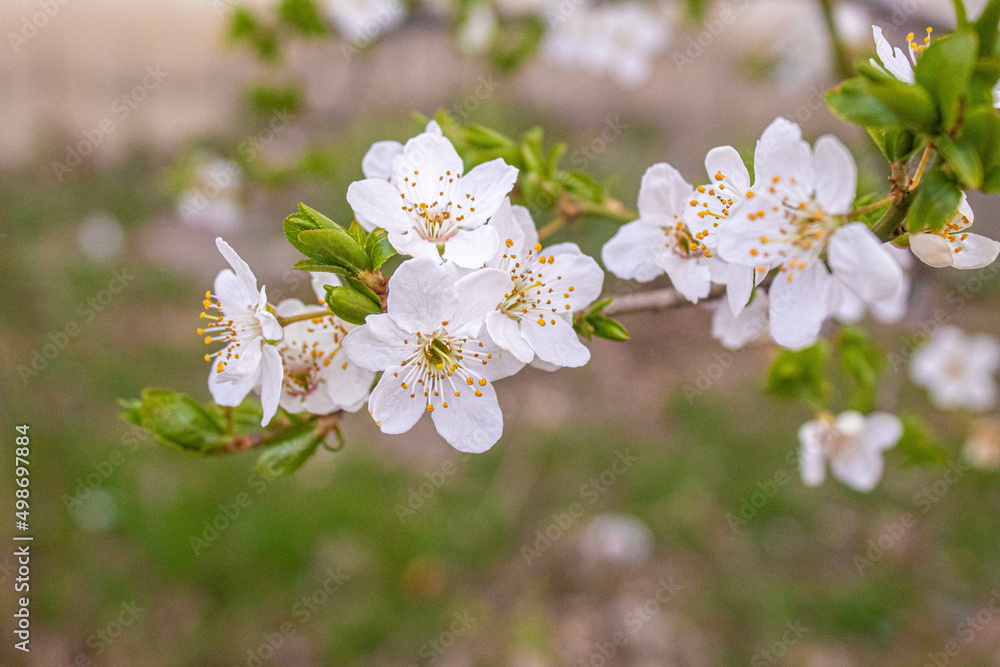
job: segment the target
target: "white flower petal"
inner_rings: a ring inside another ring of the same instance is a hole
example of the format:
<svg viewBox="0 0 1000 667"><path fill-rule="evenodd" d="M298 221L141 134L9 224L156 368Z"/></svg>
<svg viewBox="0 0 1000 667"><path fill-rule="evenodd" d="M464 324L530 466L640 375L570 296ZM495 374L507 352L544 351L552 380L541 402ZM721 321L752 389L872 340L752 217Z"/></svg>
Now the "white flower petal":
<svg viewBox="0 0 1000 667"><path fill-rule="evenodd" d="M535 355L533 350L521 333L519 323L501 312L495 310L487 315L486 322L487 331L491 339L500 347L506 350L522 362L529 363L534 359Z"/></svg>
<svg viewBox="0 0 1000 667"><path fill-rule="evenodd" d="M780 345L790 348L800 348L807 347L815 343L823 324L829 313L829 298L831 277L822 263L818 262L795 274L790 282L787 275L779 273L770 289L770 317L772 338Z"/></svg>
<svg viewBox="0 0 1000 667"><path fill-rule="evenodd" d="M387 313L402 331L413 333L417 332L430 333L440 328L443 322L451 319L458 305L458 299L453 282L445 269L431 260L423 258L415 258L404 262L397 268L389 281L389 293L387 301Z"/></svg>
<svg viewBox="0 0 1000 667"><path fill-rule="evenodd" d="M388 140L375 142L366 153L362 160L362 170L365 177L382 179L387 181L392 177L394 159L403 152L403 146L400 142Z"/></svg>
<svg viewBox="0 0 1000 667"><path fill-rule="evenodd" d="M343 342L344 350L352 363L373 372L379 371L400 363L408 357L415 344L404 343L408 334L398 327L388 314L375 314L367 317L364 325L356 327L349 332Z"/></svg>
<svg viewBox="0 0 1000 667"><path fill-rule="evenodd" d="M684 215L685 210L689 205L694 189L673 166L666 163L660 163L652 166L646 171L642 179L638 200L638 207L640 218L652 221L672 221Z"/></svg>
<svg viewBox="0 0 1000 667"><path fill-rule="evenodd" d="M580 342L579 337L570 323L560 317L555 317L545 322L544 327L537 322L522 321L521 328L523 335L539 358L544 361L562 367L577 367L585 365L590 360L590 353L587 347Z"/></svg>
<svg viewBox="0 0 1000 667"><path fill-rule="evenodd" d="M602 260L606 268L619 278L636 280L640 282L648 282L665 272L658 259L665 242L663 229L640 219L622 226L616 233L602 248Z"/></svg>
<svg viewBox="0 0 1000 667"><path fill-rule="evenodd" d="M730 146L723 146L712 149L707 155L705 161L705 167L713 185L716 183L716 175L720 173L735 186L741 196L744 196L751 187L750 175L744 162L738 151Z"/></svg>
<svg viewBox="0 0 1000 667"><path fill-rule="evenodd" d="M752 296L756 281L755 279L756 273L755 269L733 263L727 263L726 285L728 306L734 316L739 316Z"/></svg>
<svg viewBox="0 0 1000 667"><path fill-rule="evenodd" d="M947 240L936 234L923 232L909 235L910 247L914 255L924 263L935 268L942 268L951 266L954 261L953 252Z"/></svg>
<svg viewBox="0 0 1000 667"><path fill-rule="evenodd" d="M860 448L852 448L844 450L831 458L830 464L833 475L849 487L861 492L868 492L875 488L883 473L884 464L881 452Z"/></svg>
<svg viewBox="0 0 1000 667"><path fill-rule="evenodd" d="M835 275L846 284L864 301L871 303L891 298L898 293L902 285L903 273L901 268L890 252L884 248L882 243L864 223L857 222L848 224L836 230L832 236L829 246L829 263Z"/></svg>
<svg viewBox="0 0 1000 667"><path fill-rule="evenodd" d="M825 458L822 445L821 438L828 426L821 421L815 420L803 424L799 431L800 451L799 455L801 476L805 485L812 487L821 485L825 478Z"/></svg>
<svg viewBox="0 0 1000 667"><path fill-rule="evenodd" d="M216 239L216 245L220 252L233 269L239 281L241 294L245 299L243 306L251 306L255 304L258 292L257 287L257 280L247 263L220 237ZM233 296L235 299L236 295L234 292Z"/></svg>
<svg viewBox="0 0 1000 667"><path fill-rule="evenodd" d="M903 432L903 424L897 416L890 413L878 412L868 416L864 432L861 437L861 444L870 450L881 451L894 447L899 442Z"/></svg>
<svg viewBox="0 0 1000 667"><path fill-rule="evenodd" d="M455 291L457 295L458 303L449 323L448 330L457 336L477 337L483 326L487 315L495 310L503 300L506 290L510 289L511 282L509 273L500 269L486 268L475 271L455 282Z"/></svg>
<svg viewBox="0 0 1000 667"><path fill-rule="evenodd" d="M981 235L968 233L970 234L963 234L964 240L959 235L954 243L955 250L952 250L953 260L952 267L959 269L978 269L992 264L1000 254L1000 243Z"/></svg>
<svg viewBox="0 0 1000 667"><path fill-rule="evenodd" d="M894 49L885 38L880 27L873 24L872 28L878 56L887 71L898 80L911 84L915 83L915 76L912 66L904 52L898 47Z"/></svg>
<svg viewBox="0 0 1000 667"><path fill-rule="evenodd" d="M213 360L211 364L211 369L208 382L209 389L215 403L222 406L234 407L240 405L245 398L255 387L258 379L257 375L252 375L237 382L226 381L221 378L218 371L219 361ZM228 350L223 350L221 357L225 359Z"/></svg>
<svg viewBox="0 0 1000 667"><path fill-rule="evenodd" d="M587 255L566 253L549 255L547 249L542 254L554 258L539 275L544 276L545 284L554 293L553 303L569 305L570 309L565 309L564 305L559 305L560 314L575 312L584 308L599 298L603 287L604 272L593 258Z"/></svg>
<svg viewBox="0 0 1000 667"><path fill-rule="evenodd" d="M400 434L409 431L425 412L427 403L421 391L414 387L403 389L401 378L405 376L407 369L401 366L392 366L387 368L369 398L368 407L370 414L384 434Z"/></svg>
<svg viewBox="0 0 1000 667"><path fill-rule="evenodd" d="M768 298L766 292L759 290L753 301L736 316L727 304L715 304L711 331L713 338L717 339L726 349L739 349L749 343L759 339L768 332L769 325L768 318Z"/></svg>
<svg viewBox="0 0 1000 667"><path fill-rule="evenodd" d="M756 145L754 160L755 184L758 189L770 185L774 177L786 178L794 174L801 188L807 191L812 188L815 179L812 151L808 143L802 140L801 130L797 124L779 117L767 127Z"/></svg>
<svg viewBox="0 0 1000 667"><path fill-rule="evenodd" d="M445 244L443 258L465 268L475 269L481 267L495 255L500 245L497 233L489 224L470 230L460 229Z"/></svg>
<svg viewBox="0 0 1000 667"><path fill-rule="evenodd" d="M665 253L660 256L659 261L670 278L674 288L688 300L696 304L699 299L707 297L711 288L711 270L709 264L696 258L681 257L673 253Z"/></svg>
<svg viewBox="0 0 1000 667"><path fill-rule="evenodd" d="M463 227L470 229L485 223L489 217L496 213L516 182L518 171L515 167L508 165L501 159L497 159L476 166L460 179L456 194L456 203L461 205L461 214L465 216L461 223Z"/></svg>
<svg viewBox="0 0 1000 667"><path fill-rule="evenodd" d="M280 397L283 378L283 366L281 357L275 345L263 345L261 364L261 401L263 412L261 425L266 426L274 416L277 410Z"/></svg>
<svg viewBox="0 0 1000 667"><path fill-rule="evenodd" d="M854 158L840 140L830 135L819 138L814 147L814 162L816 178L816 200L828 214L837 215L851 211L857 190L857 169Z"/></svg>
<svg viewBox="0 0 1000 667"><path fill-rule="evenodd" d="M373 178L354 182L348 187L347 199L360 224L364 221L368 232L377 227L382 227L388 231L401 233L412 229L413 223L408 215L401 207L400 191L393 185L382 179Z"/></svg>
<svg viewBox="0 0 1000 667"><path fill-rule="evenodd" d="M436 406L431 416L438 432L455 450L472 453L481 453L491 448L501 437L503 428L503 419L492 384L488 384L479 388L482 395L478 396L472 391L462 391L459 397L452 396L447 399L448 407Z"/></svg>

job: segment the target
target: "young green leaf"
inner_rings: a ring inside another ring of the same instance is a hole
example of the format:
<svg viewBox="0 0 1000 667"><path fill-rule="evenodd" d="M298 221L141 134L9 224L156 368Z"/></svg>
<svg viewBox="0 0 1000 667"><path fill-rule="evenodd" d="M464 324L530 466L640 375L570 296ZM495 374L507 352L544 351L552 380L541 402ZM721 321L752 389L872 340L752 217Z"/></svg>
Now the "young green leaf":
<svg viewBox="0 0 1000 667"><path fill-rule="evenodd" d="M368 296L350 287L326 285L326 301L332 312L345 321L355 324L364 324L367 315L382 313L381 304L375 302Z"/></svg>
<svg viewBox="0 0 1000 667"><path fill-rule="evenodd" d="M931 94L941 115L945 130L955 126L958 115L961 99L965 95L970 82L978 51L978 36L972 32L955 32L932 42L921 55L915 68L916 83Z"/></svg>
<svg viewBox="0 0 1000 667"><path fill-rule="evenodd" d="M866 79L856 77L845 81L837 87L827 93L826 97L827 105L834 114L846 122L869 128L898 128L898 121L895 115L870 92Z"/></svg>
<svg viewBox="0 0 1000 667"><path fill-rule="evenodd" d="M939 168L935 167L925 172L907 215L907 228L908 232L937 231L953 218L960 202L962 193L951 177Z"/></svg>

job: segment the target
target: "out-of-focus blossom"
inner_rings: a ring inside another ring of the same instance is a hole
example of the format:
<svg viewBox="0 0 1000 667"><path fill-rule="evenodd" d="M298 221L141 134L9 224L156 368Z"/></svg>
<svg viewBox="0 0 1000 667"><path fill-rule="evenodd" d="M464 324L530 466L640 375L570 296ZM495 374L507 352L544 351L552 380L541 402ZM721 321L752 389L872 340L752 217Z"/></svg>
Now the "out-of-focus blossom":
<svg viewBox="0 0 1000 667"><path fill-rule="evenodd" d="M973 425L971 432L963 448L963 458L973 466L980 469L993 470L1000 468L1000 419L994 417L977 420Z"/></svg>
<svg viewBox="0 0 1000 667"><path fill-rule="evenodd" d="M894 415L887 413L874 413L867 416L855 411L848 411L836 416L825 414L803 425L799 430L801 471L803 482L808 486L818 486L824 482L828 460L833 475L853 489L864 492L872 490L881 478L884 468L883 451L895 446L901 438L903 430L902 422Z"/></svg>
<svg viewBox="0 0 1000 667"><path fill-rule="evenodd" d="M968 335L962 329L952 326L941 326L935 329L928 342L916 351L911 362L910 373L914 382L928 391L933 403L943 410L958 410L983 411L991 409L997 402L997 385L994 377L1000 365L1000 341L989 335Z"/></svg>
<svg viewBox="0 0 1000 667"><path fill-rule="evenodd" d="M653 533L646 524L636 517L618 514L600 514L591 521L582 536L580 546L583 557L596 564L601 562L628 565L640 565L651 558L653 550Z"/></svg>
<svg viewBox="0 0 1000 667"><path fill-rule="evenodd" d="M120 253L124 239L124 232L120 224L111 217L101 214L96 214L88 217L80 223L77 235L77 241L80 251L89 259L96 262L108 262L116 258Z"/></svg>
<svg viewBox="0 0 1000 667"><path fill-rule="evenodd" d="M327 4L329 15L339 33L358 47L366 46L373 39L400 26L406 18L406 3L402 0L329 0Z"/></svg>

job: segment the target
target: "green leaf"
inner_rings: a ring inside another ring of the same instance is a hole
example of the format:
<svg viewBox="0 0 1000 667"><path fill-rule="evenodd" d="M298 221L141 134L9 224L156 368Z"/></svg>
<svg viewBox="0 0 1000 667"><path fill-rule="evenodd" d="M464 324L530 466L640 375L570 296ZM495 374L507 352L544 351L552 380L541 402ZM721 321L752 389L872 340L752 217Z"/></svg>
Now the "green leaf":
<svg viewBox="0 0 1000 667"><path fill-rule="evenodd" d="M332 312L345 321L355 324L364 324L365 318L369 315L383 312L380 303L373 302L370 297L349 287L343 286L334 286L326 285L326 301Z"/></svg>
<svg viewBox="0 0 1000 667"><path fill-rule="evenodd" d="M348 229L349 234L358 244L361 248L365 248L367 244L367 233L363 227L354 219Z"/></svg>
<svg viewBox="0 0 1000 667"><path fill-rule="evenodd" d="M878 382L885 365L885 354L872 340L864 329L852 326L844 326L838 338L838 349L843 370L857 387L849 402L851 408L865 412L869 412L874 409Z"/></svg>
<svg viewBox="0 0 1000 667"><path fill-rule="evenodd" d="M465 139L470 145L481 148L489 148L493 149L502 148L509 148L515 145L515 141L500 132L479 124L468 124L465 129Z"/></svg>
<svg viewBox="0 0 1000 667"><path fill-rule="evenodd" d="M992 108L979 108L971 110L967 115L961 138L963 142L974 147L983 166L983 182L981 187L984 192L995 194L1000 193L1000 118Z"/></svg>
<svg viewBox="0 0 1000 667"><path fill-rule="evenodd" d="M339 225L335 229L324 229L306 230L299 233L298 238L299 244L297 248L304 254L311 259L317 260L321 263L340 265L354 274L368 267L368 258L364 250L350 234Z"/></svg>
<svg viewBox="0 0 1000 667"><path fill-rule="evenodd" d="M1000 0L989 0L989 2L975 23L974 26L979 38L979 56L986 57L994 54L997 46L998 28L1000 25Z"/></svg>
<svg viewBox="0 0 1000 667"><path fill-rule="evenodd" d="M907 232L937 231L953 218L960 202L962 193L951 177L938 167L926 170L907 215Z"/></svg>
<svg viewBox="0 0 1000 667"><path fill-rule="evenodd" d="M623 325L615 320L607 317L594 315L586 318L593 330L591 334L612 341L621 342L629 340L629 333Z"/></svg>
<svg viewBox="0 0 1000 667"><path fill-rule="evenodd" d="M366 249L369 259L372 271L378 271L385 262L397 253L395 249L389 241L386 230L379 228L375 228L369 235L367 240Z"/></svg>
<svg viewBox="0 0 1000 667"><path fill-rule="evenodd" d="M296 262L292 265L294 269L313 272L326 272L342 274L346 275L349 271L342 266L323 263L307 258Z"/></svg>
<svg viewBox="0 0 1000 667"><path fill-rule="evenodd" d="M941 136L934 141L940 153L965 188L976 189L981 187L984 175L983 163L974 145L972 145L963 137L956 139L946 136Z"/></svg>
<svg viewBox="0 0 1000 667"><path fill-rule="evenodd" d="M948 452L937 443L922 420L914 415L902 415L901 419L903 423L903 434L899 442L894 449L898 454L902 455L908 464L914 466L925 466L942 465L948 461Z"/></svg>
<svg viewBox="0 0 1000 667"><path fill-rule="evenodd" d="M305 205L300 203L298 207L299 211L290 215L283 221L283 230L288 242L302 252L300 247L299 234L304 231L320 229L335 229L340 227L330 219Z"/></svg>
<svg viewBox="0 0 1000 667"><path fill-rule="evenodd" d="M864 78L856 77L845 81L837 87L827 93L826 97L827 105L834 114L846 122L870 128L896 128L898 124L896 117L869 89L868 83Z"/></svg>
<svg viewBox="0 0 1000 667"><path fill-rule="evenodd" d="M149 431L162 444L191 453L206 454L226 447L227 440L222 425L203 407L189 396L166 389L146 388L142 393L142 399L138 406L132 405L126 412L130 422L138 416L138 424Z"/></svg>
<svg viewBox="0 0 1000 667"><path fill-rule="evenodd" d="M918 132L934 132L938 127L939 117L934 100L928 91L921 87L892 79L886 79L878 81L869 81L868 88L871 92L885 107L889 109L903 126Z"/></svg>
<svg viewBox="0 0 1000 667"><path fill-rule="evenodd" d="M825 379L824 367L830 353L829 343L822 339L814 346L796 351L784 349L779 351L769 370L766 382L766 392L772 396L783 399L802 399L817 407L824 405L830 390L829 382Z"/></svg>
<svg viewBox="0 0 1000 667"><path fill-rule="evenodd" d="M952 128L956 122L962 97L966 94L976 62L978 50L978 38L974 32L955 32L932 42L921 55L915 68L915 76L917 84L930 93L936 103L946 129Z"/></svg>
<svg viewBox="0 0 1000 667"><path fill-rule="evenodd" d="M904 162L913 154L919 145L915 135L909 130L896 126L883 128L875 127L868 127L867 131L885 157L891 162Z"/></svg>
<svg viewBox="0 0 1000 667"><path fill-rule="evenodd" d="M254 468L264 476L270 478L276 478L293 473L305 463L315 452L319 444L323 438L314 431L313 423L304 423L295 425L268 439L268 445L259 456Z"/></svg>
<svg viewBox="0 0 1000 667"><path fill-rule="evenodd" d="M538 50L546 31L546 24L541 18L533 16L522 16L511 18L501 18L497 31L493 41L492 58L494 64L499 70L510 71L515 69L532 57Z"/></svg>
<svg viewBox="0 0 1000 667"><path fill-rule="evenodd" d="M327 31L327 25L315 3L314 0L281 0L277 10L278 16L283 23L295 28L304 35L324 35Z"/></svg>

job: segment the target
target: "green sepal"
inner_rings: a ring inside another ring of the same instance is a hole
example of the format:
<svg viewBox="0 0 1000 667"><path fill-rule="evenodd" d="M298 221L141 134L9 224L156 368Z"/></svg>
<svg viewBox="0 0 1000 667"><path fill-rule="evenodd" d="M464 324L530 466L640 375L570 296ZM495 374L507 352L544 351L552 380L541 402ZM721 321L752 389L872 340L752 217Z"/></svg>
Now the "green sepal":
<svg viewBox="0 0 1000 667"><path fill-rule="evenodd" d="M381 304L375 302L368 296L350 287L326 285L326 302L334 314L346 321L353 324L364 324L367 315L382 313Z"/></svg>

